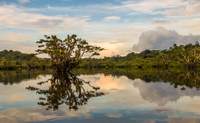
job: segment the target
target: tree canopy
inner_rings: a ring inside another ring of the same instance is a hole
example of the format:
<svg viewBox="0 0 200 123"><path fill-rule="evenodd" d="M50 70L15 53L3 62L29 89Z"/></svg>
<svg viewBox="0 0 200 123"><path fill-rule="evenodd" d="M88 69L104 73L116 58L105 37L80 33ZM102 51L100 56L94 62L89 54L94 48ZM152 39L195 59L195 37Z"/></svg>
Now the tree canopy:
<svg viewBox="0 0 200 123"><path fill-rule="evenodd" d="M45 35L45 38L38 41L37 40L38 45L39 43L37 52L40 54L42 54L44 53L49 55L51 59L52 65L60 69L66 69L63 71L68 71L77 66L82 58L85 57L91 57L99 55L99 52L103 50L103 48L91 45L89 45L87 41L83 39L79 38L75 35L74 34L72 35L66 35L68 36L64 39L63 40L54 35L49 36Z"/></svg>

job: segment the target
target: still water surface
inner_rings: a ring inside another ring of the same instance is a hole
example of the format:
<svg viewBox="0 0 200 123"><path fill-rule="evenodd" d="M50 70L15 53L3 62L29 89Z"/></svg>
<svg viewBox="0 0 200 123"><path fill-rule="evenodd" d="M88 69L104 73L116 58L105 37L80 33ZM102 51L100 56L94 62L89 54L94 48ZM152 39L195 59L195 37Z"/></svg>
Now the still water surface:
<svg viewBox="0 0 200 123"><path fill-rule="evenodd" d="M104 95L91 98L87 101L87 104L79 106L77 110L69 110L68 106L64 104L59 106L58 110L46 110L45 106L38 105L38 100L41 95L32 91L26 89L27 86L35 86L45 88L49 87L41 87L50 85L39 85L36 83L50 79L52 74L45 74L39 72L35 74L31 73L7 72L0 72L0 123L103 123L173 123L200 123L200 92L198 89L185 86L179 86L175 88L170 82L154 81L147 82L139 78L131 79L125 75L121 75L115 76L111 74L98 73L88 74L80 74L78 77L86 81L90 81L92 85L99 86Z"/></svg>

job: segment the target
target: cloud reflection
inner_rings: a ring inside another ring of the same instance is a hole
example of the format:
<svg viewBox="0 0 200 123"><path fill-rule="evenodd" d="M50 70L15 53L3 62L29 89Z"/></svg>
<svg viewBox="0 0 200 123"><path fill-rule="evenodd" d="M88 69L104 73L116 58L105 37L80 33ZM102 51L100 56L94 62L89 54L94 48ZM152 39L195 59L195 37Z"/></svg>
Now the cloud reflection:
<svg viewBox="0 0 200 123"><path fill-rule="evenodd" d="M163 82L157 83L146 83L143 81L138 79L134 81L133 85L139 89L141 95L144 99L157 104L161 106L162 106L170 102L174 102L181 98L181 97L188 96L192 97L196 96L200 96L200 91L199 91L195 89L191 89L186 87L186 89L184 91L179 88L175 89L173 86L168 83L161 83Z"/></svg>

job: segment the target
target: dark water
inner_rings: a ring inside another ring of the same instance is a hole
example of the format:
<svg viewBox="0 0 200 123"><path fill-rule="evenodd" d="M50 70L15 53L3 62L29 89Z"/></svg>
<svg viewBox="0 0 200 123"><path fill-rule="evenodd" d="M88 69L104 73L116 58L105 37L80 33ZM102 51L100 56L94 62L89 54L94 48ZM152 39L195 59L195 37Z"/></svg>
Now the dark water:
<svg viewBox="0 0 200 123"><path fill-rule="evenodd" d="M79 71L78 79L86 82L89 81L92 86L100 87L99 93L100 91L104 93L104 94L95 95L91 87L83 83L82 86L76 86L64 89L65 85L60 85L56 91L57 86L52 86L50 82L38 85L38 83L52 78L52 74L42 71L0 71L0 123L103 123L179 123L200 123L200 93L199 89L200 77L198 72L182 71L163 71L165 72L157 71L133 71L127 70L105 71L92 71ZM38 105L42 96L46 99L46 105ZM73 103L78 107L69 109L69 105L74 101L79 103ZM32 91L26 88L28 87L36 87L41 89L43 93L41 91L32 89ZM47 111L48 106L53 106L52 105L58 109L50 107ZM76 90L78 88L82 88L81 92ZM85 98L80 97L80 92ZM51 89L48 91L43 91L46 89ZM71 98L67 98L70 94ZM68 103L64 102L68 99ZM74 92L73 97L71 92ZM86 98L87 95L91 98ZM69 93L70 92L68 96L64 96ZM56 103L59 101L63 103ZM71 91L65 91L71 89Z"/></svg>

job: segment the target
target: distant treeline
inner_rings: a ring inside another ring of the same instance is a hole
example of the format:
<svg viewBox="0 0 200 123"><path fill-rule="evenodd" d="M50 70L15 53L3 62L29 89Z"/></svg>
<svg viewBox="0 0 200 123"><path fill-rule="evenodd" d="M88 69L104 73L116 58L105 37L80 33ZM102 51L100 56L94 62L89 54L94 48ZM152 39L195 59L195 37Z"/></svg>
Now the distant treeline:
<svg viewBox="0 0 200 123"><path fill-rule="evenodd" d="M5 70L22 69L44 69L50 66L50 63L48 59L40 58L36 57L35 54L28 54L22 53L18 51L8 50L2 50L4 51L0 51L0 68L1 70Z"/></svg>
<svg viewBox="0 0 200 123"><path fill-rule="evenodd" d="M160 68L167 69L173 67L182 67L186 68L195 69L199 67L200 65L200 46L198 42L195 43L197 44L193 44L181 45L177 46L176 44L168 49L162 50L145 50L139 53L132 52L125 56L120 56L108 57L101 59L85 59L81 61L80 67L99 68L131 68L129 67L142 69L145 68Z"/></svg>
<svg viewBox="0 0 200 123"><path fill-rule="evenodd" d="M93 58L88 58L82 59L79 65L79 68L133 68L139 69L150 68L158 68L167 69L173 67L184 67L192 69L195 69L200 67L200 46L198 42L196 44L192 44L182 45L177 46L176 44L168 49L162 50L145 50L139 53L135 53L135 52L130 53L125 56L120 56L106 57L101 59ZM0 69L4 69L8 70L13 69L43 69L50 68L51 66L50 60L46 58L39 58L34 54L28 54L22 53L18 51L6 50L2 51L0 51Z"/></svg>

